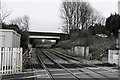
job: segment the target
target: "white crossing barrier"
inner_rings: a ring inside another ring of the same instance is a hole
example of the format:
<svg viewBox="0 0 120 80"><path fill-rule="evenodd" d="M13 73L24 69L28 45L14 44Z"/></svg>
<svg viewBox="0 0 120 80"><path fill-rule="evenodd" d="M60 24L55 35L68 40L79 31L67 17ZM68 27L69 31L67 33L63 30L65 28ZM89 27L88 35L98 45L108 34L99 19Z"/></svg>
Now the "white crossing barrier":
<svg viewBox="0 0 120 80"><path fill-rule="evenodd" d="M108 50L108 62L113 64L114 63L118 65L119 63L119 52L120 50Z"/></svg>
<svg viewBox="0 0 120 80"><path fill-rule="evenodd" d="M23 52L22 48L0 48L0 69L2 70L2 74L8 74L22 72L22 50Z"/></svg>

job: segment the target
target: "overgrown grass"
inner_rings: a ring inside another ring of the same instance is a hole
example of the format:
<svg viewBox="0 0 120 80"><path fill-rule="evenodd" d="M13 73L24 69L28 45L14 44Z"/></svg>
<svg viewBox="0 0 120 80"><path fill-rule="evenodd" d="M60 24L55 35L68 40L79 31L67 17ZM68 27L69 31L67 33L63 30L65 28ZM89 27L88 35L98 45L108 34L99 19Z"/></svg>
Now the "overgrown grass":
<svg viewBox="0 0 120 80"><path fill-rule="evenodd" d="M94 54L93 55L92 54L93 58L98 59L102 58L100 56L101 53L102 55L104 51L105 52L106 49L106 55L105 53L104 57L107 57L107 50L110 49L115 49L116 39L115 37L111 36L112 37L105 38L97 37L93 37L92 40L92 44L90 46L90 53Z"/></svg>
<svg viewBox="0 0 120 80"><path fill-rule="evenodd" d="M76 56L76 55L72 53L72 47L74 47L76 45L85 46L86 48L86 46L90 47L90 52L88 52L92 54L92 59L101 59L100 55L104 53L105 52L104 58L105 56L107 59L107 50L110 49L115 49L116 39L114 36L110 36L105 38L106 37L102 37L94 36L90 35L89 32L81 32L78 34L79 33L75 33L71 35L71 39L70 40L62 41L58 44L59 48L57 50L63 53L68 53L73 55ZM106 49L106 53L105 51Z"/></svg>
<svg viewBox="0 0 120 80"><path fill-rule="evenodd" d="M61 53L73 56L77 57L77 55L72 53L72 50L70 49L66 49L58 48L54 48L54 50L61 52Z"/></svg>

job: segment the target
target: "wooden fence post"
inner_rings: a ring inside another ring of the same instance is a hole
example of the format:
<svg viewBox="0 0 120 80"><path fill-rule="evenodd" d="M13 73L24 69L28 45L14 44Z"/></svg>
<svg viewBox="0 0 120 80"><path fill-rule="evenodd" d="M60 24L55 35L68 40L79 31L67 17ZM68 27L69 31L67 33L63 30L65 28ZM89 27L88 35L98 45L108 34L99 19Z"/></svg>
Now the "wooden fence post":
<svg viewBox="0 0 120 80"><path fill-rule="evenodd" d="M20 72L22 72L22 54L23 50L24 49L20 48Z"/></svg>
<svg viewBox="0 0 120 80"><path fill-rule="evenodd" d="M12 58L11 60L12 54L12 48L10 48L10 60L9 58L10 62L10 74L11 72L12 68L11 70L12 66Z"/></svg>
<svg viewBox="0 0 120 80"><path fill-rule="evenodd" d="M4 48L2 49L1 47L2 51L1 54L2 52L2 75L4 72L4 65L5 61L4 63L5 59L5 49Z"/></svg>
<svg viewBox="0 0 120 80"><path fill-rule="evenodd" d="M1 58L2 60L2 57L1 52L2 54L1 49L0 47L0 71L2 71L2 65L1 67L2 62Z"/></svg>
<svg viewBox="0 0 120 80"><path fill-rule="evenodd" d="M19 71L19 56L20 50L21 49L17 48L16 55L16 60L17 72Z"/></svg>
<svg viewBox="0 0 120 80"><path fill-rule="evenodd" d="M7 48L7 55L6 53L7 57L7 67L6 65L7 69L7 73L9 73L9 48Z"/></svg>
<svg viewBox="0 0 120 80"><path fill-rule="evenodd" d="M0 48L0 70L2 73L3 74L14 73L18 72L22 72L22 53L23 49L21 48Z"/></svg>

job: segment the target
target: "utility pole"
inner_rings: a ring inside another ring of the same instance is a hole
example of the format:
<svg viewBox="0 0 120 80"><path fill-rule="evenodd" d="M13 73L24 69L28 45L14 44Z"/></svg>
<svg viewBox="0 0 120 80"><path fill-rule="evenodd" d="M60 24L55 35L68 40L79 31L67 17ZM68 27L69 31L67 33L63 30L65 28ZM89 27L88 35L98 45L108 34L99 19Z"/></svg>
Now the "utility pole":
<svg viewBox="0 0 120 80"><path fill-rule="evenodd" d="M1 5L1 0L0 1L0 29L2 29L2 19L1 15L2 11L1 8L2 10ZM2 65L1 60L1 52L0 54L0 80L2 79L2 74L1 63ZM1 42L1 41L0 40L0 42Z"/></svg>
<svg viewBox="0 0 120 80"><path fill-rule="evenodd" d="M119 75L120 71L119 69L120 67L120 28L118 31L118 41L119 49L118 53L119 51L118 60L118 80L120 80L120 73Z"/></svg>
<svg viewBox="0 0 120 80"><path fill-rule="evenodd" d="M2 10L1 9L2 9L2 6L1 6L1 0L0 0L0 29L2 29ZM3 63L1 62L1 53L0 53L0 80L2 79L2 68L1 68L1 64ZM0 41L1 43L2 41ZM1 39L0 39L1 40ZM1 51L0 51L1 52Z"/></svg>
<svg viewBox="0 0 120 80"><path fill-rule="evenodd" d="M118 13L120 16L120 1L118 1Z"/></svg>

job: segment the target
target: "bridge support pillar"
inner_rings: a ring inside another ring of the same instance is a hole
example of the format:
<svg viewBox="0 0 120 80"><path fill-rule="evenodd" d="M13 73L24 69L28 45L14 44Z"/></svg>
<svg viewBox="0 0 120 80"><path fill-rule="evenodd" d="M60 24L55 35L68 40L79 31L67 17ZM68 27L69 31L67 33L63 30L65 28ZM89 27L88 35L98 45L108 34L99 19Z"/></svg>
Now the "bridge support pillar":
<svg viewBox="0 0 120 80"><path fill-rule="evenodd" d="M60 40L56 40L56 44L58 44Z"/></svg>
<svg viewBox="0 0 120 80"><path fill-rule="evenodd" d="M30 39L30 42L29 42L32 46L34 49L35 45L33 42L33 39Z"/></svg>

